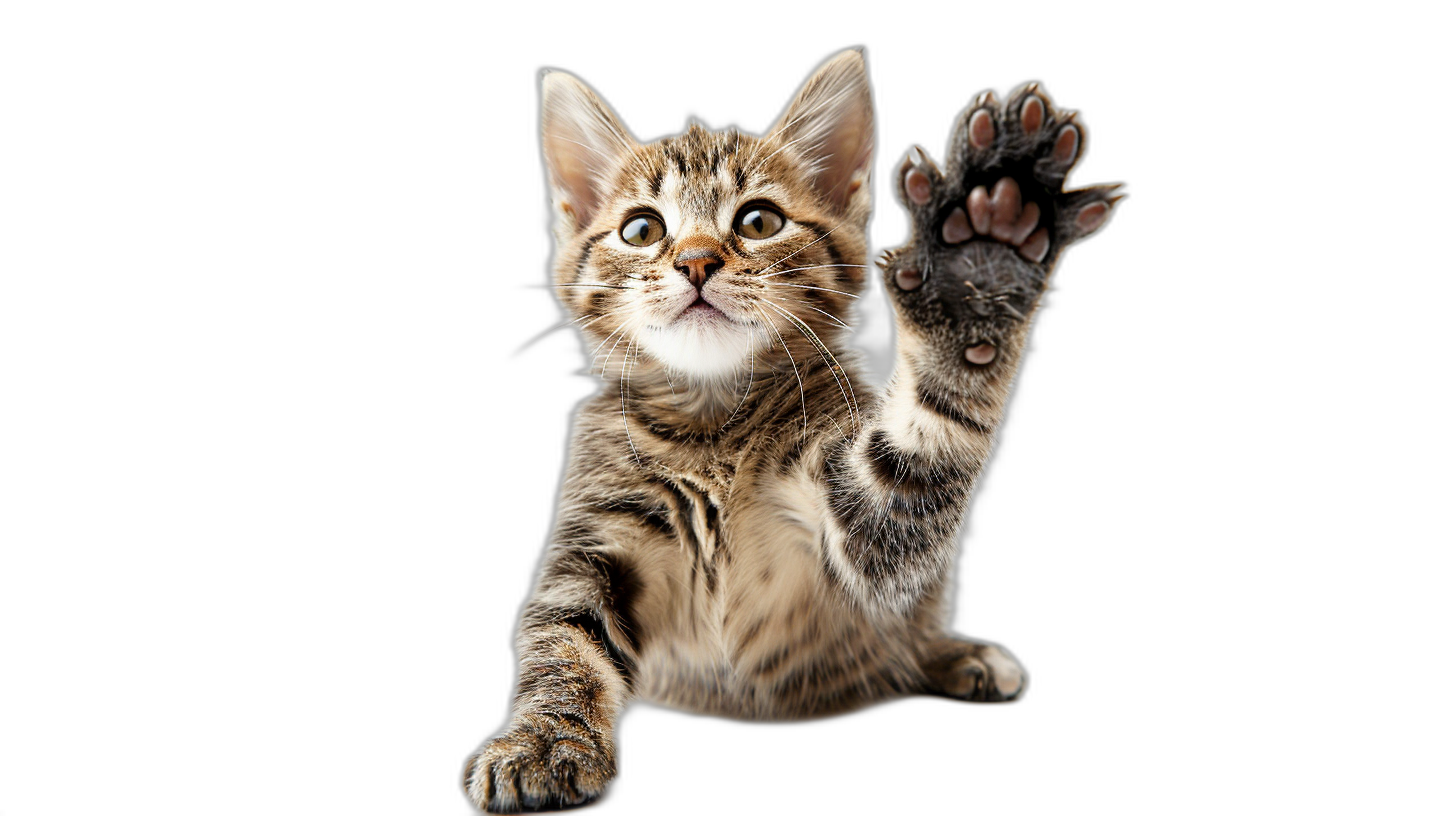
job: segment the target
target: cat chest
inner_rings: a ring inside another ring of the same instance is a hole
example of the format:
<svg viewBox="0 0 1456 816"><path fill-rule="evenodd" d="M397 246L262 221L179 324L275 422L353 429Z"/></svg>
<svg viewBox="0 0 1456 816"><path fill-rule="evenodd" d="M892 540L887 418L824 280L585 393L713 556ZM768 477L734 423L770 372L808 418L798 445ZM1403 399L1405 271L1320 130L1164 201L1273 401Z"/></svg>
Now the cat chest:
<svg viewBox="0 0 1456 816"><path fill-rule="evenodd" d="M791 630L809 612L815 598L823 597L818 553L819 529L817 507L821 504L813 485L775 480L771 483L740 483L731 498L723 491L684 480L673 480L663 485L671 509L672 535L661 542L671 551L641 554L656 572L657 603L651 604L663 657L679 671L719 673L745 658L755 659L759 648L773 648L771 633Z"/></svg>
<svg viewBox="0 0 1456 816"><path fill-rule="evenodd" d="M681 556L681 560L691 573L692 585L706 584L709 591L716 591L719 571L733 558L725 546L728 537L724 530L726 497L723 491L683 478L662 478L660 482L669 512L671 536Z"/></svg>
<svg viewBox="0 0 1456 816"><path fill-rule="evenodd" d="M816 558L825 515L822 485L802 474L791 474L740 484L731 494L726 485L709 484L682 478L662 478L658 480L666 504L670 543L677 545L692 573L715 590L724 571L736 565L745 570L751 565L760 569L776 565L796 554Z"/></svg>

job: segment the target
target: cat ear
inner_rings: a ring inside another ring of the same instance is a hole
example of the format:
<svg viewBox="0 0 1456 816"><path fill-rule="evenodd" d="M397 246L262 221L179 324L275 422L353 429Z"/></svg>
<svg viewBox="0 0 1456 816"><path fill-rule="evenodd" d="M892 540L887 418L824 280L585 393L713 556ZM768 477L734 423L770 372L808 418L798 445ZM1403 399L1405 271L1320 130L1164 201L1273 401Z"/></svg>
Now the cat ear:
<svg viewBox="0 0 1456 816"><path fill-rule="evenodd" d="M860 191L868 195L867 181L873 150L874 139L873 109L864 54L860 48L842 51L830 59L807 81L771 133L771 138L783 145L791 144L815 166L813 185L833 206L844 210Z"/></svg>
<svg viewBox="0 0 1456 816"><path fill-rule="evenodd" d="M542 78L542 129L543 151L554 204L560 218L574 230L582 229L590 222L600 204L610 192L607 188L611 172L623 154L638 146L635 141L600 97L573 75L559 71L546 71Z"/></svg>

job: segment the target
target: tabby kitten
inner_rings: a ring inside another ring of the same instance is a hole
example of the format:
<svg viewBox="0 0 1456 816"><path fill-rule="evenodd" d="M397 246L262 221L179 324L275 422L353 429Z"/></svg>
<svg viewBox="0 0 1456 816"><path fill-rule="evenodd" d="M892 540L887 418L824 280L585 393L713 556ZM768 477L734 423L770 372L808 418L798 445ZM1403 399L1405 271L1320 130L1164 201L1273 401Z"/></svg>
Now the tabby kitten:
<svg viewBox="0 0 1456 816"><path fill-rule="evenodd" d="M1081 126L1030 85L1003 105L987 92L960 116L944 173L917 147L898 168L897 193L913 219L912 241L880 258L898 324L897 368L883 396L866 386L846 341L851 302L864 287L873 131L871 99L863 54L851 49L832 58L810 79L766 137L692 127L681 135L639 145L592 90L568 74L552 71L543 79L542 134L556 220L555 284L607 384L578 415L555 529L518 633L520 673L512 720L467 762L464 788L475 805L498 812L579 804L599 796L615 772L614 722L630 698L641 697L681 708L749 718L794 718L840 711L896 695L928 693L975 701L1013 700L1024 692L1027 674L1003 647L945 632L948 575L968 497L991 448L1039 297L1061 249L1103 224L1116 200L1111 186L1064 192L1061 185L1084 143Z"/></svg>

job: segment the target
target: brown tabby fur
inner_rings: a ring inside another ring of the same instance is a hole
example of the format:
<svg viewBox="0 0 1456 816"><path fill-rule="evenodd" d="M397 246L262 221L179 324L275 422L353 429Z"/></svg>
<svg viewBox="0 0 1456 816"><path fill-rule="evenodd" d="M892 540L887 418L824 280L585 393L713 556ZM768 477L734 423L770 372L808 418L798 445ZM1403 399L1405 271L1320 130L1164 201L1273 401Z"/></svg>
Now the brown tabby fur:
<svg viewBox="0 0 1456 816"><path fill-rule="evenodd" d="M796 718L842 711L895 695L929 692L973 700L1013 700L1026 686L1021 666L1002 648L946 633L945 587L969 491L991 447L1046 271L1070 236L1058 231L1044 265L1023 262L1001 244L976 245L980 265L1032 282L1022 309L968 317L939 307L930 288L912 298L894 287L899 337L897 370L883 397L865 384L846 338L852 300L864 287L872 128L871 101L862 53L848 50L824 64L765 138L692 126L682 135L638 145L594 93L566 74L547 74L543 96L543 135L558 220L554 278L563 303L582 330L606 385L578 414L554 535L519 629L520 678L512 722L468 762L465 791L477 806L503 811L577 804L598 797L615 771L614 721L630 698L639 697L694 711L763 719ZM679 258L703 248L725 261L704 289L735 324L733 365L704 374L672 359L674 338L654 336L681 308ZM753 242L733 233L734 214L748 201L772 201L788 219L780 234ZM645 208L663 215L668 234L652 247L631 247L619 234L624 221ZM886 259L890 275L911 261L928 267L935 259L916 254L938 214L916 214L916 242ZM971 342L994 342L999 353L989 366L968 366L961 352Z"/></svg>

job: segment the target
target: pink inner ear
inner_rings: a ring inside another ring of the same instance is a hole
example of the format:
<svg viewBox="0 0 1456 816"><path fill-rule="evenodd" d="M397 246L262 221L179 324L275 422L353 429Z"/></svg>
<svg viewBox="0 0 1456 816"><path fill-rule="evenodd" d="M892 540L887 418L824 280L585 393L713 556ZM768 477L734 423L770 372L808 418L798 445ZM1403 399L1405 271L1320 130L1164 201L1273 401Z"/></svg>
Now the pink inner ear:
<svg viewBox="0 0 1456 816"><path fill-rule="evenodd" d="M857 49L841 53L827 62L806 82L769 137L783 145L789 145L818 170L812 180L814 187L836 207L845 207L850 199L855 177L867 170L873 151L873 113L863 56Z"/></svg>
<svg viewBox="0 0 1456 816"><path fill-rule="evenodd" d="M543 152L552 186L565 211L574 213L576 226L579 230L592 220L605 192L597 188L610 173L622 154L636 145L636 141L630 136L607 105L590 89L574 77L563 72L550 72L543 77L542 118Z"/></svg>

